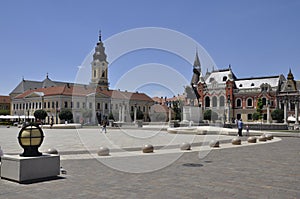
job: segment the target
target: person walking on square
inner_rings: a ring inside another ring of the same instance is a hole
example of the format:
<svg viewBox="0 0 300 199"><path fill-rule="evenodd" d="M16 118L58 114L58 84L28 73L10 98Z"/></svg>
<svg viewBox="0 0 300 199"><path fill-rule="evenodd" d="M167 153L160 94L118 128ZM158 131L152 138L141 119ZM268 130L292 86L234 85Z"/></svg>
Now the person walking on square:
<svg viewBox="0 0 300 199"><path fill-rule="evenodd" d="M104 130L104 133L107 133L106 129L107 123L107 121L105 117L102 121L102 134Z"/></svg>
<svg viewBox="0 0 300 199"><path fill-rule="evenodd" d="M249 136L249 126L247 124L246 129L246 136Z"/></svg>
<svg viewBox="0 0 300 199"><path fill-rule="evenodd" d="M238 124L238 136L242 136L243 123L241 118L240 121L239 119L237 126Z"/></svg>

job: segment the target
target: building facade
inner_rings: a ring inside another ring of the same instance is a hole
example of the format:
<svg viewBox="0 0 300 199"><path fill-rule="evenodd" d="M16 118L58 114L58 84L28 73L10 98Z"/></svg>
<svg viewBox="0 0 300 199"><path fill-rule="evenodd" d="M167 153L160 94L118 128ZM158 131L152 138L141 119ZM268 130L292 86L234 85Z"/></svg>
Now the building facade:
<svg viewBox="0 0 300 199"><path fill-rule="evenodd" d="M33 116L34 112L39 109L43 109L48 113L48 117L46 119L46 123L50 123L52 121L55 123L60 123L59 114L62 109L67 109L72 110L74 123L95 124L100 123L103 118L112 118L116 121L125 122L130 122L137 118L132 118L133 113L138 109L143 112L145 121L149 121L149 112L150 108L154 103L150 97L143 93L114 90L109 89L108 74L108 63L106 59L105 49L100 35L96 46L91 65L91 80L89 85L77 84L66 82L60 82L51 80L48 76L42 81L22 80L14 90L10 94L12 101L11 111L12 115L20 116L22 115Z"/></svg>
<svg viewBox="0 0 300 199"><path fill-rule="evenodd" d="M216 118L212 119L229 123L233 122L237 119L241 119L248 122L253 122L254 120L253 116L257 111L257 103L260 98L263 104L262 113L262 118L264 122L268 123L272 122L271 112L276 109L280 109L284 110L284 121L285 123L289 122L289 118L295 117L295 123L299 125L299 119L300 81L295 81L291 69L286 79L283 75L258 77L244 78L240 79L235 76L230 65L227 69L207 71L205 75L202 74L200 61L198 55L196 54L193 70L193 75L191 83L191 87L195 92L196 97L198 100L198 105L204 111L209 109L216 113Z"/></svg>

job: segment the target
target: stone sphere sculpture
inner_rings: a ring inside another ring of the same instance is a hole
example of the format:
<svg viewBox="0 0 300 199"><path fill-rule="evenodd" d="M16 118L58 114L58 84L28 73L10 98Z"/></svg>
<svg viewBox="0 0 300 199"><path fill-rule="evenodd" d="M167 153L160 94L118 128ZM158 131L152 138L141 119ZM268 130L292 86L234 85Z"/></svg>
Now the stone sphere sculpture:
<svg viewBox="0 0 300 199"><path fill-rule="evenodd" d="M257 139L261 142L266 142L267 140L266 136L264 135L262 135Z"/></svg>
<svg viewBox="0 0 300 199"><path fill-rule="evenodd" d="M58 153L57 149L53 148L49 148L46 153L49 154L58 154Z"/></svg>
<svg viewBox="0 0 300 199"><path fill-rule="evenodd" d="M181 150L191 150L191 145L192 144L188 143L185 142L181 144L180 147Z"/></svg>
<svg viewBox="0 0 300 199"><path fill-rule="evenodd" d="M219 147L220 145L219 141L215 140L211 140L209 144L210 147L214 148L215 147Z"/></svg>
<svg viewBox="0 0 300 199"><path fill-rule="evenodd" d="M256 143L257 142L257 138L255 137L250 137L247 139L248 143Z"/></svg>
<svg viewBox="0 0 300 199"><path fill-rule="evenodd" d="M273 135L271 134L266 134L265 136L267 140L272 140L273 139Z"/></svg>
<svg viewBox="0 0 300 199"><path fill-rule="evenodd" d="M145 153L152 153L154 151L154 147L150 144L145 144L142 148L142 152Z"/></svg>
<svg viewBox="0 0 300 199"><path fill-rule="evenodd" d="M241 139L238 137L236 137L232 139L232 144L235 145L241 145Z"/></svg>
<svg viewBox="0 0 300 199"><path fill-rule="evenodd" d="M99 155L97 156L108 156L110 152L110 150L106 147L100 147L100 149L99 149L97 154Z"/></svg>

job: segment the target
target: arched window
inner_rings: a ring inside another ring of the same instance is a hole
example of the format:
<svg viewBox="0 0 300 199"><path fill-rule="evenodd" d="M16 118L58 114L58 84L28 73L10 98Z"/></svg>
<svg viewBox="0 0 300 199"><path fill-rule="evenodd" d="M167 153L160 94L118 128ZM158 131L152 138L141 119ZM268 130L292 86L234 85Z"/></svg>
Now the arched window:
<svg viewBox="0 0 300 199"><path fill-rule="evenodd" d="M253 106L253 102L252 98L248 98L247 101L247 105L248 107L252 107Z"/></svg>
<svg viewBox="0 0 300 199"><path fill-rule="evenodd" d="M225 97L224 96L220 96L220 107L224 107L225 105Z"/></svg>
<svg viewBox="0 0 300 199"><path fill-rule="evenodd" d="M212 99L212 105L213 107L217 107L217 97L215 95Z"/></svg>
<svg viewBox="0 0 300 199"><path fill-rule="evenodd" d="M205 99L205 107L210 107L210 99L211 98L207 97Z"/></svg>
<svg viewBox="0 0 300 199"><path fill-rule="evenodd" d="M236 106L238 107L242 107L242 100L241 99L237 99L236 102Z"/></svg>
<svg viewBox="0 0 300 199"><path fill-rule="evenodd" d="M262 103L265 107L267 104L267 99L266 98L262 98Z"/></svg>

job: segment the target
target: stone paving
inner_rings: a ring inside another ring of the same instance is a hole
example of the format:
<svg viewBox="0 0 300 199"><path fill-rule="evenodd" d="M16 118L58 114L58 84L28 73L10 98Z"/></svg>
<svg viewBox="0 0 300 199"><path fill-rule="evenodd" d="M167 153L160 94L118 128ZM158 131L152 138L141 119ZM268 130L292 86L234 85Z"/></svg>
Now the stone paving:
<svg viewBox="0 0 300 199"><path fill-rule="evenodd" d="M193 151L181 154L175 153L159 153L128 156L97 158L70 158L62 159L61 164L68 173L57 179L29 184L20 184L0 179L0 198L73 198L300 198L300 169L299 162L300 158L299 137L290 138L286 137L264 144L245 145L225 148L221 143L221 149L212 150L202 156L200 151ZM45 148L54 145L58 149L71 151L75 149L80 151L86 148L78 136L71 136L75 132L70 130L57 131L45 130L48 135L45 139ZM5 153L9 151L20 152L20 147L16 144L17 128L0 129L0 143ZM149 158L154 159L158 162L164 162L171 157L173 161L159 167L152 165ZM163 140L160 144L170 140L161 135L155 134L152 141ZM135 168L141 168L141 164L148 165L149 170L145 173L139 171L135 173ZM85 131L92 137L98 132L93 129ZM113 160L114 165L109 167L104 160ZM141 160L134 165L130 165L131 160ZM172 144L186 139L185 135ZM113 166L125 165L122 170ZM204 141L204 137L198 138L197 142ZM135 141L135 145L140 145L144 139L140 142ZM149 132L144 132L143 136L148 136ZM122 147L127 147L131 140ZM62 137L56 139L60 132ZM223 140L229 140L224 135ZM50 133L56 134L51 138ZM87 154L78 154L82 157ZM164 149L168 151L176 149Z"/></svg>

